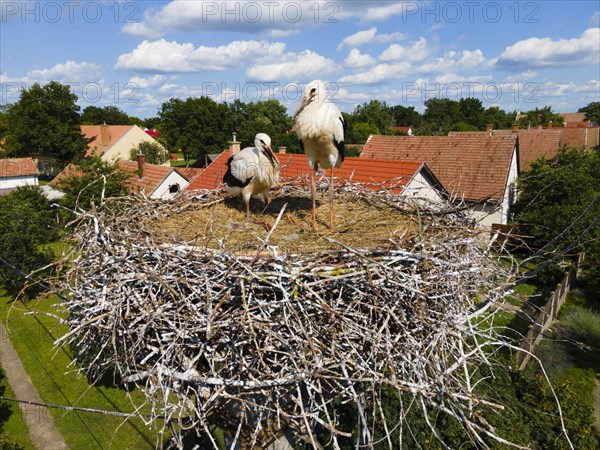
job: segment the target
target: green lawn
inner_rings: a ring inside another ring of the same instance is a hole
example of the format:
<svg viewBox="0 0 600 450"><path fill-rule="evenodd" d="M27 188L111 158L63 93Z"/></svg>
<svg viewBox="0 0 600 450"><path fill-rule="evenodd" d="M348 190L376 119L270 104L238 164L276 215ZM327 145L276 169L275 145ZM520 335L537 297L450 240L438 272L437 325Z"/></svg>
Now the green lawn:
<svg viewBox="0 0 600 450"><path fill-rule="evenodd" d="M66 330L55 318L43 314L27 315L29 311L56 313L52 305L58 300L54 297L31 301L25 305L19 302L13 304L0 290L0 318L7 328L12 342L41 397L48 403L62 405L69 405L110 411L131 412L134 408L125 391L105 385L91 386L83 375L76 373L73 367L68 367L72 357L67 349L54 349L52 342ZM115 417L101 414L50 409L50 413L69 447L75 449L85 448L142 449L146 448L150 449L156 446L157 433L152 430L139 419L127 420L121 417ZM9 429L11 435L22 434L23 422L16 417ZM144 396L138 391L130 393L136 404L141 404Z"/></svg>
<svg viewBox="0 0 600 450"><path fill-rule="evenodd" d="M7 421L2 423L2 430L0 433L0 443L4 439L5 441L17 444L28 450L35 448L29 436L23 415L18 403L8 402L3 402L10 407L11 411ZM4 391L3 396L9 398L14 398L14 393L8 384L7 379L4 377L0 379L0 392ZM2 417L3 421L6 418Z"/></svg>

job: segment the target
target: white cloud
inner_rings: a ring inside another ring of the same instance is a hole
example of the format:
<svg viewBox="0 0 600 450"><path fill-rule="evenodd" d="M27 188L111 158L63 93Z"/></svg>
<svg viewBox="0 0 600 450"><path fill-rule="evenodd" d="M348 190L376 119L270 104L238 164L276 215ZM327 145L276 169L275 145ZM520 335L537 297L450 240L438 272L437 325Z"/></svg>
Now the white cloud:
<svg viewBox="0 0 600 450"><path fill-rule="evenodd" d="M399 62L401 63L389 64L385 63L377 65L367 71L344 76L339 79L339 83L356 84L374 84L397 79L402 78L410 71L411 67L410 63L404 62Z"/></svg>
<svg viewBox="0 0 600 450"><path fill-rule="evenodd" d="M138 22L125 24L121 30L125 33L149 39L156 39L170 32L181 31L228 31L276 35L280 37L311 26L320 24L327 20L336 20L339 9L337 3L320 0L302 2L285 0L276 2L244 2L237 0L225 0L217 2L206 0L173 0L159 8L151 8L146 11L142 20Z"/></svg>
<svg viewBox="0 0 600 450"><path fill-rule="evenodd" d="M432 61L425 63L418 68L418 72L423 73L436 73L457 72L465 70L469 70L485 68L489 66L489 62L485 58L482 51L478 49L474 50L475 51L463 50L458 52L454 51L450 51L444 54L442 57L436 58Z"/></svg>
<svg viewBox="0 0 600 450"><path fill-rule="evenodd" d="M373 27L367 30L362 30L349 36L345 37L342 41L338 46L338 50L339 50L345 47L355 47L366 44L374 38L377 32L377 27Z"/></svg>
<svg viewBox="0 0 600 450"><path fill-rule="evenodd" d="M69 59L65 64L60 63L48 69L37 69L28 72L26 78L31 81L45 82L49 81L70 82L75 82L98 81L101 76L101 68L97 64L85 62L78 63Z"/></svg>
<svg viewBox="0 0 600 450"><path fill-rule="evenodd" d="M497 60L498 66L517 67L568 67L574 65L598 64L600 60L600 28L591 28L586 30L577 38L553 40L549 38L530 38L519 41L511 46L507 47Z"/></svg>
<svg viewBox="0 0 600 450"><path fill-rule="evenodd" d="M398 44L393 44L381 53L379 59L383 61L407 61L416 62L424 60L429 55L431 51L427 41L425 38L421 37L419 40L405 46Z"/></svg>
<svg viewBox="0 0 600 450"><path fill-rule="evenodd" d="M362 30L346 37L342 41L338 46L338 51L346 47L356 47L370 43L384 43L402 40L406 38L406 35L400 32L397 32L385 34L377 34L377 27L373 27L366 30Z"/></svg>
<svg viewBox="0 0 600 450"><path fill-rule="evenodd" d="M298 53L289 53L281 56L279 62L266 63L266 64L256 62L253 66L248 69L246 73L251 79L261 81L292 80L307 80L318 76L322 77L337 71L337 66L333 61L316 53L308 50Z"/></svg>
<svg viewBox="0 0 600 450"><path fill-rule="evenodd" d="M153 88L163 85L166 79L166 77L162 75L156 75L149 77L143 77L135 76L129 79L129 83L130 83L142 89Z"/></svg>
<svg viewBox="0 0 600 450"><path fill-rule="evenodd" d="M590 25L594 27L599 27L600 25L600 10L594 13L589 20Z"/></svg>
<svg viewBox="0 0 600 450"><path fill-rule="evenodd" d="M376 60L371 56L367 54L362 54L359 49L354 48L350 52L344 62L347 67L354 68L360 68L368 66L375 64Z"/></svg>
<svg viewBox="0 0 600 450"><path fill-rule="evenodd" d="M175 41L160 40L151 42L144 40L134 51L119 56L115 69L169 73L176 73L214 71L236 68L248 62L264 58L268 60L279 57L283 54L285 47L284 43L272 43L265 41L234 41L228 44L217 47L211 47L201 46L196 49L192 43L179 43Z"/></svg>

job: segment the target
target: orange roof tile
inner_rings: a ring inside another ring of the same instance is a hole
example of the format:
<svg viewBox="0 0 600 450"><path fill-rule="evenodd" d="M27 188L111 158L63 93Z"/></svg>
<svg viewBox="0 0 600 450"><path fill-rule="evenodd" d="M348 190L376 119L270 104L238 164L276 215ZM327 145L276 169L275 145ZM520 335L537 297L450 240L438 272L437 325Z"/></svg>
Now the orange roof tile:
<svg viewBox="0 0 600 450"><path fill-rule="evenodd" d="M520 171L524 171L529 170L531 163L542 156L549 158L555 157L560 148L564 146L577 149L594 148L600 144L600 127L594 127L589 126L580 128L560 127L554 127L542 129L521 129L516 132L518 136L519 156ZM489 135L489 132L450 132L448 136L482 136ZM509 135L513 134L513 130L494 130L492 135Z"/></svg>
<svg viewBox="0 0 600 450"><path fill-rule="evenodd" d="M138 173L138 163L135 161L125 161L121 160L116 163L119 167L132 174L132 175L127 181L131 189L135 192L143 192L148 195L155 191L156 189L174 169L167 166L162 166L146 163L144 165L144 176L140 180Z"/></svg>
<svg viewBox="0 0 600 450"><path fill-rule="evenodd" d="M418 171L424 168L430 177L437 181L434 174L421 162L377 160L350 157L345 159L342 168L334 169L334 175L337 180L341 179L364 184L373 189L380 189L382 185L398 193L413 177ZM226 150L196 178L192 182L185 190L215 189L221 185L223 176L227 169L226 163L230 156L229 151ZM291 178L296 179L300 178L308 179L310 170L305 154L281 154L276 154L282 167L280 174L280 179ZM323 172L326 177L330 176L330 169Z"/></svg>
<svg viewBox="0 0 600 450"><path fill-rule="evenodd" d="M585 120L585 113L576 112L573 112L569 113L560 113L557 115L564 118L565 123L578 122L584 122Z"/></svg>
<svg viewBox="0 0 600 450"><path fill-rule="evenodd" d="M83 174L75 164L70 163L53 179L49 183L52 187L60 189L60 184L66 179L72 176L80 176Z"/></svg>
<svg viewBox="0 0 600 450"><path fill-rule="evenodd" d="M583 127L569 127L561 128L562 132L562 137L561 146L565 146L570 148L585 149L592 149L598 147L600 144L600 127L596 126L587 126Z"/></svg>
<svg viewBox="0 0 600 450"><path fill-rule="evenodd" d="M491 136L476 134L471 135L437 136L415 136L409 137L399 136L374 135L369 138L361 154L361 158L381 159L411 161L418 160L424 161L428 165L447 191L452 195L469 200L477 200L488 198L498 201L502 200L504 196L516 140L512 135Z"/></svg>
<svg viewBox="0 0 600 450"><path fill-rule="evenodd" d="M187 167L189 168L183 167L178 167L174 169L179 173L185 178L189 181L191 181L192 180L203 172L203 169L199 168Z"/></svg>
<svg viewBox="0 0 600 450"><path fill-rule="evenodd" d="M88 143L88 148L85 156L89 156L93 155L97 156L101 156L105 153L124 135L135 125L80 125L81 131Z"/></svg>
<svg viewBox="0 0 600 450"><path fill-rule="evenodd" d="M37 168L32 158L27 157L25 158L10 158L0 159L0 178L39 175Z"/></svg>

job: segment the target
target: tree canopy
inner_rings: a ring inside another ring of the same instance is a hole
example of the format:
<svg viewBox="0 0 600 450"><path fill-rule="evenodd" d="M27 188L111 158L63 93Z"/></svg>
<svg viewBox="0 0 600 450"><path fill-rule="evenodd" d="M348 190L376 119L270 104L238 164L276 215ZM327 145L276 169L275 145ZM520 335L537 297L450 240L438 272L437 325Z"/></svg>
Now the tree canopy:
<svg viewBox="0 0 600 450"><path fill-rule="evenodd" d="M134 124L139 126L143 126L143 120L133 117L131 117L126 113L116 106L112 105L101 107L91 105L85 108L82 113L81 118L82 124L91 125L100 125L104 124L111 125L130 125Z"/></svg>
<svg viewBox="0 0 600 450"><path fill-rule="evenodd" d="M142 142L130 150L130 160L137 160L137 156L141 154L145 155L145 161L150 164L161 165L169 161L169 154L161 145L156 142Z"/></svg>
<svg viewBox="0 0 600 450"><path fill-rule="evenodd" d="M81 118L79 114L79 107L76 103L77 96L72 94L68 86L55 82L51 82L43 86L35 82L30 88L22 91L19 101L9 107L7 114L7 131L5 147L9 155L18 157L36 155L43 155L54 156L63 161L67 161L83 155L87 146L80 129Z"/></svg>
<svg viewBox="0 0 600 450"><path fill-rule="evenodd" d="M578 112L582 112L585 113L585 118L592 123L600 124L600 102L592 102L586 106L579 109Z"/></svg>

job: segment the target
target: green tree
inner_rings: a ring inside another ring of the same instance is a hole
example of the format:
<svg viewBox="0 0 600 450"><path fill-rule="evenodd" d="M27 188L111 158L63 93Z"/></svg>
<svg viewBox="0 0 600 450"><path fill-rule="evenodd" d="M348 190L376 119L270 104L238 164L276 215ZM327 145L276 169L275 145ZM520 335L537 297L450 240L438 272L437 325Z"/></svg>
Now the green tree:
<svg viewBox="0 0 600 450"><path fill-rule="evenodd" d="M423 102L426 108L423 117L422 126L417 130L417 134L422 135L445 135L459 122L463 120L463 116L460 109L458 102L447 98L432 98Z"/></svg>
<svg viewBox="0 0 600 450"><path fill-rule="evenodd" d="M364 144L368 138L372 134L380 134L380 132L376 125L372 123L359 122L353 124L353 135L354 143L360 144Z"/></svg>
<svg viewBox="0 0 600 450"><path fill-rule="evenodd" d="M82 113L81 120L83 124L94 125L100 125L104 124L111 125L126 125L133 124L131 118L123 111L115 106L107 106L102 108L91 105L85 108Z"/></svg>
<svg viewBox="0 0 600 450"><path fill-rule="evenodd" d="M54 215L46 198L38 187L24 187L16 190L3 197L0 197L0 256L26 274L47 265L51 259L48 253L40 250L40 246L56 240L59 235L58 223L53 219ZM12 294L18 293L27 282L22 278L4 265L0 265L0 283Z"/></svg>
<svg viewBox="0 0 600 450"><path fill-rule="evenodd" d="M483 121L486 125L490 123L493 127L493 129L510 129L514 123L516 117L516 113L508 113L496 106L492 106L487 108L483 114Z"/></svg>
<svg viewBox="0 0 600 450"><path fill-rule="evenodd" d="M368 123L376 126L380 134L390 134L390 127L395 124L395 120L391 113L390 108L385 101L371 100L370 102L358 105L352 113L351 124L353 125L359 123Z"/></svg>
<svg viewBox="0 0 600 450"><path fill-rule="evenodd" d="M458 103L458 105L462 118L461 120L472 127L476 130L485 130L487 125L484 120L484 114L485 110L482 104L481 100L471 97L467 98L461 98Z"/></svg>
<svg viewBox="0 0 600 450"><path fill-rule="evenodd" d="M83 155L87 146L79 127L80 123L79 106L76 105L77 96L72 94L68 86L55 82L51 82L43 86L34 83L31 88L22 92L19 101L11 106L8 111L8 133L6 139L5 147L9 155L13 156L46 155L55 156L64 162Z"/></svg>
<svg viewBox="0 0 600 450"><path fill-rule="evenodd" d="M582 112L585 113L585 118L592 123L600 124L600 101L590 103L586 106L579 109L578 112Z"/></svg>
<svg viewBox="0 0 600 450"><path fill-rule="evenodd" d="M61 205L72 211L77 210L85 210L89 209L92 203L99 204L104 194L104 198L121 196L129 194L130 190L127 181L130 178L131 174L110 163L103 161L98 157L88 157L80 160L76 163L72 172L70 175L57 182L57 187L62 190L65 194L61 201Z"/></svg>
<svg viewBox="0 0 600 450"><path fill-rule="evenodd" d="M517 222L527 228L527 233L534 236L533 242L539 249L547 246L546 250L550 257L558 257L568 249L571 254L582 250L586 252L586 264L589 276L600 278L600 223L597 222L600 217L600 154L596 151L583 152L575 149L563 149L553 159L542 158L531 165L531 170L519 179L519 197L514 209ZM576 244L574 248L570 248L571 244Z"/></svg>
<svg viewBox="0 0 600 450"><path fill-rule="evenodd" d="M173 98L163 104L158 114L161 123L160 127L161 137L167 143L167 148L173 151L182 150L186 164L193 158L197 159L212 153L218 153L222 151L231 137L230 133L225 130L227 106L223 104L218 104L208 97L198 97L184 100Z"/></svg>
<svg viewBox="0 0 600 450"><path fill-rule="evenodd" d="M254 139L257 133L263 132L269 135L274 145L282 145L281 141L287 141L286 135L292 129L293 121L287 113L287 109L277 100L268 100L254 103L244 104L239 101L234 102L228 109L228 118L233 127L236 127L231 131L237 131L237 137L243 146L254 145Z"/></svg>
<svg viewBox="0 0 600 450"><path fill-rule="evenodd" d="M527 111L524 115L518 122L520 128L536 127L541 126L548 126L551 121L553 126L564 126L564 118L553 112L551 106L546 106L543 108L536 108L533 110Z"/></svg>
<svg viewBox="0 0 600 450"><path fill-rule="evenodd" d="M393 118L395 126L404 126L419 127L421 124L421 114L412 107L406 107L401 105L398 105L390 107L389 111Z"/></svg>
<svg viewBox="0 0 600 450"><path fill-rule="evenodd" d="M161 145L156 142L142 142L130 150L130 160L136 161L139 154L145 155L145 161L150 164L161 165L169 161L169 154Z"/></svg>

